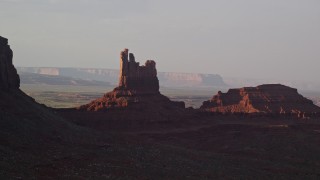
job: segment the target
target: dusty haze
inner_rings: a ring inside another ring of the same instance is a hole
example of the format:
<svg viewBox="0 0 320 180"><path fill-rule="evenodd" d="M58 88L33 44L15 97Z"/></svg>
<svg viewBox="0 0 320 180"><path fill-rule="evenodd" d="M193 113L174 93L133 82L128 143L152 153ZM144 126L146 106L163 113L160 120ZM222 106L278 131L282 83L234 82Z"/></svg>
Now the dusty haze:
<svg viewBox="0 0 320 180"><path fill-rule="evenodd" d="M130 1L120 0L89 0L0 0L1 35L10 39L10 43L15 52L14 62L18 66L71 67L89 67L118 68L118 52L126 47L135 52L139 60L152 59L156 60L159 71L174 72L197 72L219 74L230 77L249 77L269 79L280 79L310 81L319 82L318 73L320 50L320 22L320 1L316 0L244 0L240 1L232 0L201 0L197 1L187 0L165 0L161 1L141 0Z"/></svg>

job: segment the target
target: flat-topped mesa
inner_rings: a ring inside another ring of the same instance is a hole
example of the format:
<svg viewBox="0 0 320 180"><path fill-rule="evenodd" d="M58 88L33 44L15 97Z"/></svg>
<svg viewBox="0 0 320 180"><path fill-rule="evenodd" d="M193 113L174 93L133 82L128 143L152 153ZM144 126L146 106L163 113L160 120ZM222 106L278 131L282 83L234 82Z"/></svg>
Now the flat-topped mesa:
<svg viewBox="0 0 320 180"><path fill-rule="evenodd" d="M298 93L297 89L292 88L279 84L270 84L254 87L246 87L238 89L230 89L227 93L223 93L219 91L217 95L213 96L212 100L205 101L200 109L212 112L229 113L252 113L273 114L292 115L296 115L300 117L308 116L319 115L320 109L318 106L314 105L312 101L304 97Z"/></svg>
<svg viewBox="0 0 320 180"><path fill-rule="evenodd" d="M17 89L20 87L20 79L14 66L13 65L12 58L13 60L13 52L8 44L8 39L4 38L0 36L0 90L4 90Z"/></svg>
<svg viewBox="0 0 320 180"><path fill-rule="evenodd" d="M159 81L157 75L156 65L155 61L151 60L147 60L143 66L139 66L139 62L136 62L135 59L134 55L131 53L127 53L130 51L127 49L125 49L121 52L120 57L120 71L119 86L114 90L127 90L131 92L133 94L159 94Z"/></svg>

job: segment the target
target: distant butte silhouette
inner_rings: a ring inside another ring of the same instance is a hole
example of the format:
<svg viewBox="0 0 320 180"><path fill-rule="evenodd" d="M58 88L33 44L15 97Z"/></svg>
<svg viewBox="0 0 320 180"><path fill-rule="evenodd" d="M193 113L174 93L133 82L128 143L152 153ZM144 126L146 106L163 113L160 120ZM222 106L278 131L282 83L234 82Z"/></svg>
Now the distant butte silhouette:
<svg viewBox="0 0 320 180"><path fill-rule="evenodd" d="M223 93L219 91L217 95L213 96L212 100L205 101L200 109L211 112L230 113L238 114L236 113L268 114L291 115L302 117L306 117L315 116L320 114L320 109L318 106L314 105L312 101L304 97L298 93L297 89L292 88L279 84L268 84L255 87L246 87L238 89L230 89L227 93Z"/></svg>
<svg viewBox="0 0 320 180"><path fill-rule="evenodd" d="M102 98L95 100L88 104L80 106L76 109L87 111L100 111L117 108L136 108L145 110L148 109L152 109L160 111L166 109L184 109L185 107L184 102L176 102L172 101L168 98L160 93L159 88L159 81L157 75L156 62L152 60L147 60L144 65L140 66L138 61L136 62L134 54L130 53L128 49L124 49L120 54L120 65L119 86L112 91L105 94Z"/></svg>

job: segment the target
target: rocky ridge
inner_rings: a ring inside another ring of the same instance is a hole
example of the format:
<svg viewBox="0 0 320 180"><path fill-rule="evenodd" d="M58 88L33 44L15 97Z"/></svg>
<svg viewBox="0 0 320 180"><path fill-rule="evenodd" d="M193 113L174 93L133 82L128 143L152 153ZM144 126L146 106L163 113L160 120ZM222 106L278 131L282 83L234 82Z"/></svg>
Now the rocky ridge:
<svg viewBox="0 0 320 180"><path fill-rule="evenodd" d="M20 79L13 64L13 52L8 44L8 39L4 38L0 36L0 106L0 128L1 140L13 138L20 139L29 138L34 135L38 140L42 139L39 135L51 136L51 131L56 131L57 133L61 131L71 124L65 121L43 105L39 104L33 99L20 90ZM11 135L10 137L6 135ZM1 149L1 142L0 147Z"/></svg>
<svg viewBox="0 0 320 180"><path fill-rule="evenodd" d="M202 110L213 112L228 113L266 114L294 115L296 115L300 117L315 116L320 114L320 108L314 105L312 101L304 97L298 93L297 89L292 88L279 84L268 84L266 85L262 85L255 87L246 87L238 89L231 89L226 93L222 93L220 90L210 101L205 101L201 107Z"/></svg>
<svg viewBox="0 0 320 180"><path fill-rule="evenodd" d="M68 146L73 147L77 147L84 142L95 142L94 137L94 132L88 130L71 123L62 118L55 112L43 105L39 104L33 99L20 90L20 85L19 76L12 62L13 52L10 47L6 38L0 37L0 179L45 179L48 177L47 170L43 177L39 172L43 164L48 164L52 159L57 157L67 151L71 152L71 149L67 150ZM83 144L81 147L85 147Z"/></svg>
<svg viewBox="0 0 320 180"><path fill-rule="evenodd" d="M78 110L93 111L98 111L116 108L137 108L141 110L151 109L161 111L161 109L180 108L184 110L185 106L184 102L174 102L165 96L161 95L159 91L159 81L157 75L156 65L155 61L151 60L146 61L145 65L141 66L135 61L135 57L132 53L128 54L128 49L126 49L120 53L120 65L119 86L112 91L105 94L102 98L95 100L88 104L79 107Z"/></svg>

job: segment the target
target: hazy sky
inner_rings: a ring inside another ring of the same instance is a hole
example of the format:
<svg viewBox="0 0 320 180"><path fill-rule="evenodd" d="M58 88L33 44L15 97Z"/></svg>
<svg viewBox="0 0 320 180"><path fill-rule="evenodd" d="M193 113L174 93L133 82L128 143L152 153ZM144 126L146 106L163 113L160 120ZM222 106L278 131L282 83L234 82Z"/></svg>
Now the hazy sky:
<svg viewBox="0 0 320 180"><path fill-rule="evenodd" d="M111 68L119 68L119 53L124 48L129 48L140 62L150 59L156 60L159 71L218 73L223 76L240 77L269 78L310 80L320 82L320 0L0 0L0 36L7 37L14 51L14 63L18 66L88 67Z"/></svg>

